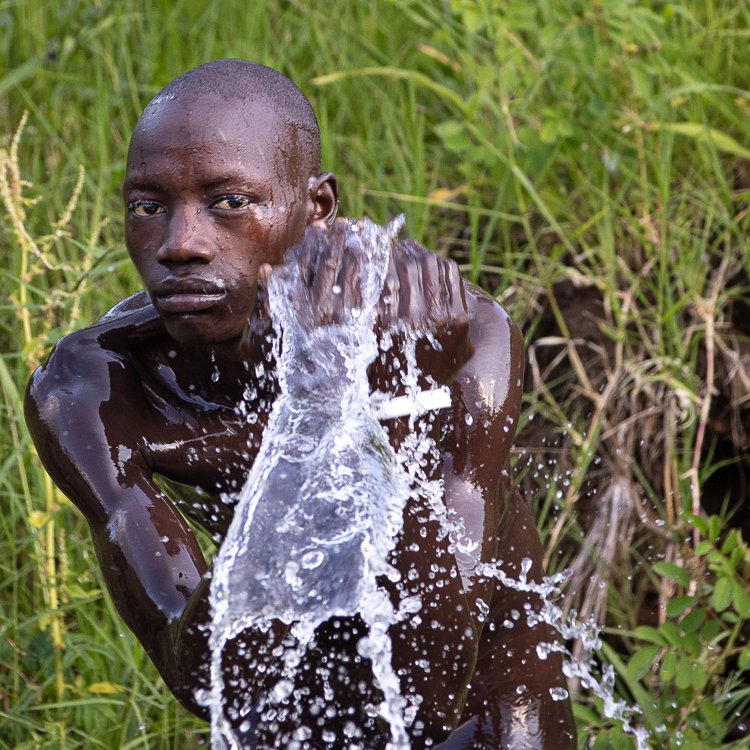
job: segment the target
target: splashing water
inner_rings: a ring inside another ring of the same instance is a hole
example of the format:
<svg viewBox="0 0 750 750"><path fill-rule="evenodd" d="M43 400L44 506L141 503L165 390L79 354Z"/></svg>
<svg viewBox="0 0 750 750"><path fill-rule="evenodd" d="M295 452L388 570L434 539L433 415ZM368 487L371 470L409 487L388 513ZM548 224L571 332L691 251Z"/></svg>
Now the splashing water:
<svg viewBox="0 0 750 750"><path fill-rule="evenodd" d="M299 268L289 263L273 272L269 285L270 310L275 329L283 333L277 355L280 394L272 410L262 445L238 504L230 528L215 561L210 595L213 617L210 640L212 654L210 703L213 750L243 747L225 714L225 690L246 688L240 675L227 679L221 657L229 641L248 629L268 632L276 620L292 626L281 653L282 673L273 685L263 685L265 706L279 706L294 691L295 670L318 625L333 617L360 615L370 631L358 644L359 653L371 660L374 679L384 698L376 710L389 724L392 750L409 748L403 714L406 704L391 664L391 644L387 630L399 618L385 592L375 584L378 575L395 576L387 560L397 538L410 485L370 404L367 367L377 354L377 341L373 330L375 307L383 287L393 238L403 222L401 218L384 229L366 221L347 230L347 244L358 243L370 259L361 272L361 308L352 310L348 320L306 332L295 314L294 297L299 288ZM296 736L304 740L307 728L301 726Z"/></svg>
<svg viewBox="0 0 750 750"><path fill-rule="evenodd" d="M528 581L528 575L533 563L529 558L523 558L518 579L507 576L496 563L480 564L477 571L482 575L494 577L504 586L536 595L541 601L542 609L535 609L529 601L525 606L528 627L534 627L541 622L548 624L560 635L562 640L581 643L581 654L576 656L560 642L542 643L537 646L537 656L544 661L552 652L560 652L563 657L563 673L567 678L579 680L581 686L602 700L602 711L605 717L619 721L624 731L631 734L636 742L637 750L649 750L647 729L633 723L635 716L641 713L640 709L614 697L615 675L612 665L604 664L599 678L595 671L595 654L600 651L602 645L599 636L600 628L593 619L583 622L577 621L577 613L573 609L566 617L563 611L554 601L560 594L560 586L571 573L568 569L551 576L544 577L540 582ZM551 688L550 693L552 700L564 700L568 698L568 691L562 688Z"/></svg>

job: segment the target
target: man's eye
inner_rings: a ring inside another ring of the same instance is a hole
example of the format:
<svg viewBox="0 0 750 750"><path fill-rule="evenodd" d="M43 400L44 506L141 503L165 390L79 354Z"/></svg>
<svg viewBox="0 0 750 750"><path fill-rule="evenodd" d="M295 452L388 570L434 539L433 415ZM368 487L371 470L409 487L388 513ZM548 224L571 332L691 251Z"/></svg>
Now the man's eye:
<svg viewBox="0 0 750 750"><path fill-rule="evenodd" d="M127 204L127 209L129 214L134 216L143 217L153 216L157 214L161 213L165 210L161 205L154 201L140 200L132 201Z"/></svg>
<svg viewBox="0 0 750 750"><path fill-rule="evenodd" d="M249 197L242 195L227 195L218 199L211 204L211 208L227 209L231 210L242 209L254 203Z"/></svg>

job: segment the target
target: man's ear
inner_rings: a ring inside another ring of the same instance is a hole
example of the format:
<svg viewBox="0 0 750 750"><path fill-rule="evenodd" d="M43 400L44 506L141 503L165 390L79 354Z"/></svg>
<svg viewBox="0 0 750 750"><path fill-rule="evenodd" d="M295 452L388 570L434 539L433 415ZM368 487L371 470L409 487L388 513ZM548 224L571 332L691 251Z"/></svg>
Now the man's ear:
<svg viewBox="0 0 750 750"><path fill-rule="evenodd" d="M309 193L310 207L308 215L308 225L314 224L323 227L333 225L338 209L338 184L334 174L326 172L310 178L309 183Z"/></svg>

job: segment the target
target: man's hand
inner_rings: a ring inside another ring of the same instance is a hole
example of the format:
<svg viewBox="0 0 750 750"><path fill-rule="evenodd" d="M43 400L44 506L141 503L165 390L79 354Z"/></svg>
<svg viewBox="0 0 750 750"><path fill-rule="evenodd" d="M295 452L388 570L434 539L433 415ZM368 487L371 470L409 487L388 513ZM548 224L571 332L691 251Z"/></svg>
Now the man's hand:
<svg viewBox="0 0 750 750"><path fill-rule="evenodd" d="M469 336L469 320L463 283L457 265L452 260L435 255L413 241L393 242L388 272L378 308L378 326L380 331L395 334L397 342L415 334L419 340L417 347L417 362L423 374L432 378L438 384L448 384L473 353L473 348Z"/></svg>
<svg viewBox="0 0 750 750"><path fill-rule="evenodd" d="M272 271L274 279L280 282L276 288L286 294L286 302L292 311L293 316L305 331L309 332L324 326L343 323L350 319L352 312L363 307L363 279L365 266L369 261L366 254L367 248L355 240L356 234L345 224L337 223L330 228L308 227L301 243L286 252L283 264ZM268 265L261 268L260 281L261 291L269 283L271 270Z"/></svg>
<svg viewBox="0 0 750 750"><path fill-rule="evenodd" d="M472 354L464 285L455 262L435 255L413 241L392 240L385 282L376 307L376 331L382 340L391 339L392 345L371 368L372 388L386 392L393 390L393 359L403 350L407 336L418 339L416 352L417 362L423 374L438 384L447 384ZM302 242L286 253L283 265L273 269L268 264L260 268L256 309L249 323L244 342L245 348L263 347L270 331L270 317L268 309L268 285L272 273L284 283L278 287L287 291L286 300L300 326L308 332L327 325L344 323L363 306L363 280L367 264L372 262L368 255L369 246L358 239L363 226L340 221L329 228L308 227Z"/></svg>

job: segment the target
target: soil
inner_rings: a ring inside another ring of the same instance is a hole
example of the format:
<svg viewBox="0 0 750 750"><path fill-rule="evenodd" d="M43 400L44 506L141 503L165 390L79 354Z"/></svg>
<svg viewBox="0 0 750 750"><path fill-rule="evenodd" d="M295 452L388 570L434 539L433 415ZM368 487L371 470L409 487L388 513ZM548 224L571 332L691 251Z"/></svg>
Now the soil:
<svg viewBox="0 0 750 750"><path fill-rule="evenodd" d="M693 429L688 419L699 419L698 408L688 413L683 395L657 379L644 376L637 365L649 356L638 344L638 330L624 348L623 363L617 364L615 343L607 331L612 329L601 293L596 287L566 279L556 284L552 290L559 314L557 319L548 300L540 298L533 339L528 346L526 389L532 399L532 419L521 428L515 442L517 454L516 472L525 495L540 513L551 482L564 491L552 510L564 518L566 533L547 539L557 549L551 567L573 566L574 571L568 591L571 606L601 617L607 605L599 589L602 575L611 581L621 571L638 574L634 558L647 559L667 553L670 541L662 529L678 520L687 499L678 497L680 479L675 473L674 448L693 451ZM701 452L701 470L713 466L711 473L703 471L699 500L707 513L723 515L750 542L750 310L745 304L730 304L717 321L713 347L713 387L710 392L705 383L710 370L705 339L699 343L697 362L700 398L711 397ZM601 424L595 454L583 477L575 475L574 455L582 450L576 431L584 440L598 416ZM657 602L647 586L639 592L646 621L655 616ZM566 498L566 484L579 482L579 492ZM697 310L692 312L695 320L685 320L685 325L700 323ZM622 581L630 590L633 581ZM568 331L561 330L560 317Z"/></svg>

